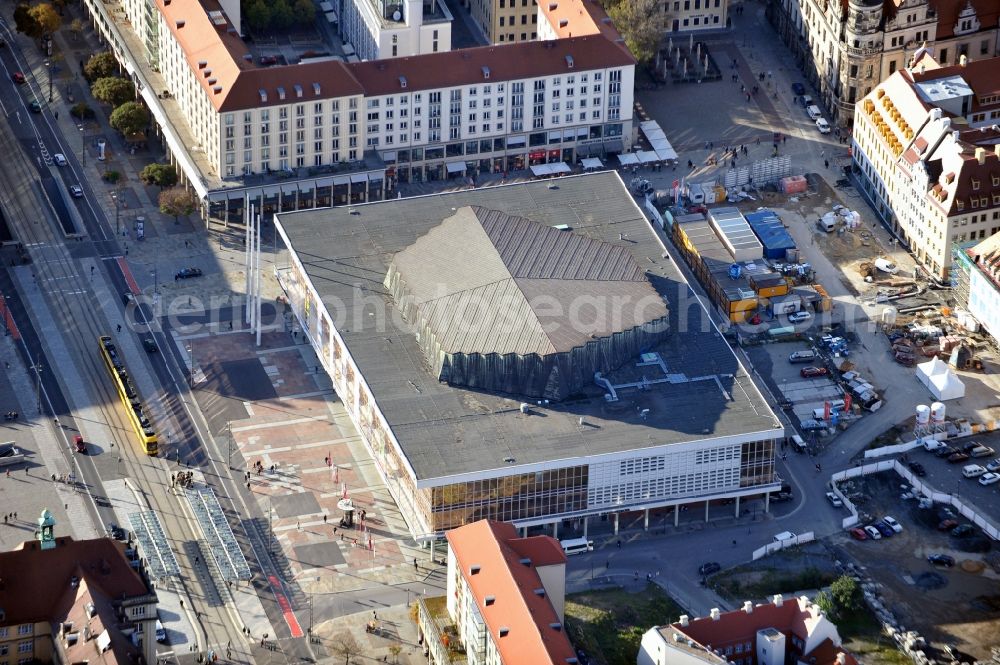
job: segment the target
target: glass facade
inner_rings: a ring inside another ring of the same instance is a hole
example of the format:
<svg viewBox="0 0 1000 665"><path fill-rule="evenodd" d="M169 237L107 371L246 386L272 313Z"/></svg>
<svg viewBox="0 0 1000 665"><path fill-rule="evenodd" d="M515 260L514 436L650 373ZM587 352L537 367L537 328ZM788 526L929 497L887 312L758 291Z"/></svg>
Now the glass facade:
<svg viewBox="0 0 1000 665"><path fill-rule="evenodd" d="M774 455L775 457L775 440L761 440L742 444L740 470L740 487L745 488L768 484L775 482Z"/></svg>
<svg viewBox="0 0 1000 665"><path fill-rule="evenodd" d="M432 528L437 531L443 531L483 519L510 521L529 519L584 510L587 504L588 466L577 466L560 469L461 483L421 490L425 505L430 508Z"/></svg>

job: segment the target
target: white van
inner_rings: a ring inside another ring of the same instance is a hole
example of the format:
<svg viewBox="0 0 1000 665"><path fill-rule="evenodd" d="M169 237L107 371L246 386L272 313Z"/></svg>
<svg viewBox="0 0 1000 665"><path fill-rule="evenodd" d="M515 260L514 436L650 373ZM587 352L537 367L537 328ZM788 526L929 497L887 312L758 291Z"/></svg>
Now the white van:
<svg viewBox="0 0 1000 665"><path fill-rule="evenodd" d="M822 117L822 113L820 109L814 105L806 107L806 111L810 119L814 121Z"/></svg>
<svg viewBox="0 0 1000 665"><path fill-rule="evenodd" d="M774 542L780 543L795 539L797 534L789 531L784 531L774 536Z"/></svg>
<svg viewBox="0 0 1000 665"><path fill-rule="evenodd" d="M964 467L962 473L965 478L975 478L981 476L986 473L986 469L982 466L977 464L971 464Z"/></svg>
<svg viewBox="0 0 1000 665"><path fill-rule="evenodd" d="M844 400L838 400L830 401L830 406L831 414L836 411L843 411L845 404ZM826 407L814 409L812 415L815 420L824 420L826 415L825 408Z"/></svg>
<svg viewBox="0 0 1000 665"><path fill-rule="evenodd" d="M888 260L883 258L877 258L874 263L875 267L879 270L885 273L890 274L894 274L898 272L898 268L895 264Z"/></svg>
<svg viewBox="0 0 1000 665"><path fill-rule="evenodd" d="M581 553L590 552L594 550L593 541L585 538L577 538L575 539L571 539L561 540L560 543L565 554L568 556Z"/></svg>
<svg viewBox="0 0 1000 665"><path fill-rule="evenodd" d="M801 453L806 452L807 448L806 444L800 435L796 434L791 437L791 445L796 451Z"/></svg>

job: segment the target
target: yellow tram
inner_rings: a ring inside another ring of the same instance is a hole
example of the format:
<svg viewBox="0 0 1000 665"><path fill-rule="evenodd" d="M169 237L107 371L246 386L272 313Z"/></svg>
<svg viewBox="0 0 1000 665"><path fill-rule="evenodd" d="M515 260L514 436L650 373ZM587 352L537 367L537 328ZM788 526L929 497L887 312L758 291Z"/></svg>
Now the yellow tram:
<svg viewBox="0 0 1000 665"><path fill-rule="evenodd" d="M142 403L115 345L110 336L100 336L99 341L100 351L108 370L114 381L120 398L126 409L129 420L142 448L147 455L156 455L158 451L158 439L152 424L146 414Z"/></svg>

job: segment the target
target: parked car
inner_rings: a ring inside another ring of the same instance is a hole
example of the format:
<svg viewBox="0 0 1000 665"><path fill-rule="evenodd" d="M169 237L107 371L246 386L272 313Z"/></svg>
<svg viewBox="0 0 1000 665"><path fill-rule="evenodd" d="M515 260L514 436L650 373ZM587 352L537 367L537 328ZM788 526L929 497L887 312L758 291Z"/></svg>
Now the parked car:
<svg viewBox="0 0 1000 665"><path fill-rule="evenodd" d="M932 438L925 438L923 441L923 446L926 451L931 452L935 452L939 451L943 448L947 448L946 444L942 442Z"/></svg>
<svg viewBox="0 0 1000 665"><path fill-rule="evenodd" d="M699 567L698 571L699 575L704 576L710 575L715 573L721 570L721 565L717 562L706 562Z"/></svg>
<svg viewBox="0 0 1000 665"><path fill-rule="evenodd" d="M70 194L74 198L82 198L84 194L82 188L78 185L73 185L69 187Z"/></svg>
<svg viewBox="0 0 1000 665"><path fill-rule="evenodd" d="M74 435L74 446L75 452L83 454L87 454L87 445L85 441L81 435Z"/></svg>
<svg viewBox="0 0 1000 665"><path fill-rule="evenodd" d="M958 525L957 521L953 519L945 519L938 524L937 529L941 531L948 531L952 529Z"/></svg>
<svg viewBox="0 0 1000 665"><path fill-rule="evenodd" d="M962 473L965 478L976 478L986 473L985 467L975 464L970 464L963 467Z"/></svg>
<svg viewBox="0 0 1000 665"><path fill-rule="evenodd" d="M19 85L26 83L26 78L24 74L20 71L16 71L11 75L12 81Z"/></svg>
<svg viewBox="0 0 1000 665"><path fill-rule="evenodd" d="M913 473L918 477L922 477L926 476L926 470L922 464L915 461L908 462L908 466Z"/></svg>
<svg viewBox="0 0 1000 665"><path fill-rule="evenodd" d="M970 524L962 524L953 528L950 533L951 537L962 539L973 535L975 528Z"/></svg>
<svg viewBox="0 0 1000 665"><path fill-rule="evenodd" d="M800 376L803 378L812 378L826 376L828 373L828 369L824 367L809 366L800 370Z"/></svg>
<svg viewBox="0 0 1000 665"><path fill-rule="evenodd" d="M202 276L202 270L198 268L191 267L187 268L183 268L175 274L175 281L180 279L184 279Z"/></svg>
<svg viewBox="0 0 1000 665"><path fill-rule="evenodd" d="M827 134L831 132L831 127L827 121L823 118L818 118L815 122L816 127L821 134Z"/></svg>
<svg viewBox="0 0 1000 665"><path fill-rule="evenodd" d="M903 528L892 516L884 516L881 521L887 525L896 533L902 532Z"/></svg>
<svg viewBox="0 0 1000 665"><path fill-rule="evenodd" d="M993 472L1000 471L1000 458L998 458L993 460L986 464L987 471Z"/></svg>
<svg viewBox="0 0 1000 665"><path fill-rule="evenodd" d="M809 95L802 95L800 98L800 104L803 108L807 108L813 105L814 99Z"/></svg>
<svg viewBox="0 0 1000 665"><path fill-rule="evenodd" d="M166 632L160 620L158 618L155 625L155 638L157 642L162 643L166 641Z"/></svg>
<svg viewBox="0 0 1000 665"><path fill-rule="evenodd" d="M993 448L986 446L981 445L972 449L969 453L971 457L975 458L992 456L996 452Z"/></svg>
<svg viewBox="0 0 1000 665"><path fill-rule="evenodd" d="M947 457L947 461L952 464L962 462L967 460L971 457L968 454L960 451L956 451Z"/></svg>
<svg viewBox="0 0 1000 665"><path fill-rule="evenodd" d="M940 457L947 457L955 453L959 452L957 449L947 445L935 449L934 452L935 456Z"/></svg>
<svg viewBox="0 0 1000 665"><path fill-rule="evenodd" d="M810 349L808 350L801 350L793 352L789 356L789 362L793 364L800 363L809 363L818 358L818 354Z"/></svg>
<svg viewBox="0 0 1000 665"><path fill-rule="evenodd" d="M991 472L987 472L980 477L978 481L980 485L987 486L995 483L1000 481L1000 473Z"/></svg>
<svg viewBox="0 0 1000 665"><path fill-rule="evenodd" d="M814 121L822 117L822 113L818 106L814 105L806 106L806 112L810 119Z"/></svg>
<svg viewBox="0 0 1000 665"><path fill-rule="evenodd" d="M796 96L805 94L805 88L803 84L799 82L794 82L791 87L793 91Z"/></svg>
<svg viewBox="0 0 1000 665"><path fill-rule="evenodd" d="M839 508L843 506L843 502L835 493L831 492L827 492L826 495L827 498L833 506Z"/></svg>
<svg viewBox="0 0 1000 665"><path fill-rule="evenodd" d="M277 56L271 55L261 56L258 61L261 66L272 66L278 64L278 60Z"/></svg>
<svg viewBox="0 0 1000 665"><path fill-rule="evenodd" d="M65 167L68 163L67 158L61 153L57 153L52 156L55 164L61 167Z"/></svg>
<svg viewBox="0 0 1000 665"><path fill-rule="evenodd" d="M855 540L862 541L869 539L865 530L859 527L854 528L850 529L849 533Z"/></svg>
<svg viewBox="0 0 1000 665"><path fill-rule="evenodd" d="M967 453L971 453L975 449L981 446L976 440L971 442L967 442L960 447L960 450Z"/></svg>
<svg viewBox="0 0 1000 665"><path fill-rule="evenodd" d="M801 311L790 314L787 318L789 322L794 324L798 323L802 323L810 320L813 316L807 311Z"/></svg>
<svg viewBox="0 0 1000 665"><path fill-rule="evenodd" d="M955 563L955 559L952 556L944 554L932 554L927 557L928 562L934 565L949 567L953 567Z"/></svg>
<svg viewBox="0 0 1000 665"><path fill-rule="evenodd" d="M871 540L879 540L882 536L878 529L871 525L869 525L864 527L865 532Z"/></svg>

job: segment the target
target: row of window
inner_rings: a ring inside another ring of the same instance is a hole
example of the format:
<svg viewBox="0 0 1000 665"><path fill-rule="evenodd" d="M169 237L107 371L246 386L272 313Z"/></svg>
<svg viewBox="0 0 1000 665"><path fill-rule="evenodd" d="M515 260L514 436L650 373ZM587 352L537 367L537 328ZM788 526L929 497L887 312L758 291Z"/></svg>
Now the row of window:
<svg viewBox="0 0 1000 665"><path fill-rule="evenodd" d="M719 9L721 5L720 0L683 0L683 10L687 11L692 9L692 1L694 10L699 10L703 8L708 9L713 7ZM673 3L673 11L677 12L681 10L681 0L675 0ZM668 3L665 3L663 7L664 14L668 12Z"/></svg>

